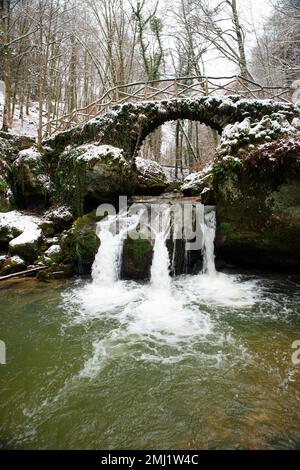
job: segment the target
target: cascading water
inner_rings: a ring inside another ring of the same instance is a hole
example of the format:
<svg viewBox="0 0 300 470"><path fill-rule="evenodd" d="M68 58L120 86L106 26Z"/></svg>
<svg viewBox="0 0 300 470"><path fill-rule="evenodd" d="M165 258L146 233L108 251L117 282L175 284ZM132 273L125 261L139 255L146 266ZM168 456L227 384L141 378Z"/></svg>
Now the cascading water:
<svg viewBox="0 0 300 470"><path fill-rule="evenodd" d="M100 222L100 223L97 229L101 244L95 259L92 269L92 276L94 284L111 285L119 278L120 266L120 256L123 239L120 233L114 236L110 229L111 221Z"/></svg>
<svg viewBox="0 0 300 470"><path fill-rule="evenodd" d="M97 234L101 243L92 268L92 275L93 283L99 285L112 286L120 277L121 265L124 240L129 230L134 228L138 224L140 215L138 214L129 215L126 213L116 216L109 216L104 220L99 222L97 226ZM115 228L118 224L118 229L117 234Z"/></svg>
<svg viewBox="0 0 300 470"><path fill-rule="evenodd" d="M208 275L212 277L217 275L215 264L215 251L214 246L216 231L216 215L214 210L213 210L204 215L203 234L204 239L203 242L203 273Z"/></svg>
<svg viewBox="0 0 300 470"><path fill-rule="evenodd" d="M166 243L166 239L169 233L170 229L170 216L168 212L161 220L161 228L157 231L153 230L155 237L152 265L151 268L151 285L154 289L159 290L163 290L169 292L171 287L170 268L170 259L169 254Z"/></svg>

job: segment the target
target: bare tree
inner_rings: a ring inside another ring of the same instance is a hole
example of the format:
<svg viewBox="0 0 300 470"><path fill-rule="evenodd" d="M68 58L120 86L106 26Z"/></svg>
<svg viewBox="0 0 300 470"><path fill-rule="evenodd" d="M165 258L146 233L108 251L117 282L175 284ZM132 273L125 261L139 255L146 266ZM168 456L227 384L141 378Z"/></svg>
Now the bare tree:
<svg viewBox="0 0 300 470"><path fill-rule="evenodd" d="M191 26L193 34L197 34L203 37L204 40L223 57L234 63L238 68L242 77L251 78L245 52L245 30L241 23L238 11L237 0L222 0L216 4L209 0L190 0L193 4L193 14L191 17Z"/></svg>

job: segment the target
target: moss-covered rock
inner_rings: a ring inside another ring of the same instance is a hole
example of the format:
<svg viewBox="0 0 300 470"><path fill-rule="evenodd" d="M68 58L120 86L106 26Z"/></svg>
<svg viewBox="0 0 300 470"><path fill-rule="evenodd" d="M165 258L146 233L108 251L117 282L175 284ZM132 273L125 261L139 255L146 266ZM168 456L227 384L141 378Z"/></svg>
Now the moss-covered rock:
<svg viewBox="0 0 300 470"><path fill-rule="evenodd" d="M0 276L5 276L11 274L17 273L23 271L26 267L26 263L23 259L18 256L0 256Z"/></svg>
<svg viewBox="0 0 300 470"><path fill-rule="evenodd" d="M2 249L9 252L14 255L18 255L29 262L33 262L37 256L42 245L43 239L43 234L39 224L41 220L40 218L32 215L25 214L19 211L10 211L6 213L0 213L0 245Z"/></svg>
<svg viewBox="0 0 300 470"><path fill-rule="evenodd" d="M144 239L140 239L134 240L130 238L127 238L124 243L123 251L122 264L122 278L127 279L147 279L150 277L150 273L153 255L153 249L151 241Z"/></svg>
<svg viewBox="0 0 300 470"><path fill-rule="evenodd" d="M69 206L75 214L80 215L95 208L101 203L117 201L119 195L126 195L134 193L135 181L135 176L130 163L124 158L122 150L111 146L99 146L90 144L71 149L68 149L61 155L56 174L56 196L59 203Z"/></svg>
<svg viewBox="0 0 300 470"><path fill-rule="evenodd" d="M217 204L218 228L217 245L219 254L228 261L243 264L258 266L267 266L299 270L300 264L300 137L288 137L268 144L261 145L250 151L238 164L231 159L222 160L216 164L214 176L215 195Z"/></svg>
<svg viewBox="0 0 300 470"><path fill-rule="evenodd" d="M26 231L18 237L13 240L9 243L9 252L13 255L17 255L21 257L27 261L32 263L37 259L41 245L42 239L42 230L37 230L34 234L30 234L30 237L27 238Z"/></svg>
<svg viewBox="0 0 300 470"><path fill-rule="evenodd" d="M37 209L43 209L49 206L51 182L47 166L40 151L35 147L31 147L31 148L21 151L11 167L11 186L17 206L22 209L28 208Z"/></svg>
<svg viewBox="0 0 300 470"><path fill-rule="evenodd" d="M26 149L30 148L35 143L34 139L28 136L16 135L0 131L0 157L9 163L12 163L17 157L19 152Z"/></svg>
<svg viewBox="0 0 300 470"><path fill-rule="evenodd" d="M100 241L96 233L96 225L100 218L96 216L96 210L77 219L69 230L64 232L62 236L62 256L65 263L73 266L73 271L81 274L90 273L96 254L100 245Z"/></svg>

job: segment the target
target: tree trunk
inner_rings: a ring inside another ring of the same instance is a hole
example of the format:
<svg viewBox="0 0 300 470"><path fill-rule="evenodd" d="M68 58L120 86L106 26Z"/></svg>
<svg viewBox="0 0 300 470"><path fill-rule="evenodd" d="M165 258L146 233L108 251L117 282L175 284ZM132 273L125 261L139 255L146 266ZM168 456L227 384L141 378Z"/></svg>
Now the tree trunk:
<svg viewBox="0 0 300 470"><path fill-rule="evenodd" d="M5 88L4 93L5 96L3 116L3 125L2 130L7 133L12 124L11 113L11 53L9 45L9 35L10 13L10 0L3 0L0 4L1 27L0 32L3 38L3 75Z"/></svg>
<svg viewBox="0 0 300 470"><path fill-rule="evenodd" d="M231 0L231 4L233 19L238 46L239 52L239 58L240 56L239 62L241 74L244 78L252 79L252 77L248 70L245 50L243 33L239 18L238 12L237 9L237 0Z"/></svg>

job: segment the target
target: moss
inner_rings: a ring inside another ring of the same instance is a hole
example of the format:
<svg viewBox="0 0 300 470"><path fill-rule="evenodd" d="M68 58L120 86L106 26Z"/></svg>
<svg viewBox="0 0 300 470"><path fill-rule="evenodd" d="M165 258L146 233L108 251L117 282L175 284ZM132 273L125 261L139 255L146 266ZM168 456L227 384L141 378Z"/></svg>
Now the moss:
<svg viewBox="0 0 300 470"><path fill-rule="evenodd" d="M287 206L286 211L289 213L296 216L300 217L300 206L295 207L295 206L293 207L288 207Z"/></svg>
<svg viewBox="0 0 300 470"><path fill-rule="evenodd" d="M127 238L125 241L123 250L122 277L132 279L144 279L149 278L152 261L153 253L153 249L150 241L143 239L132 240L131 238Z"/></svg>
<svg viewBox="0 0 300 470"><path fill-rule="evenodd" d="M78 154L75 150L66 155L62 155L59 161L59 164L55 176L55 182L57 190L56 193L56 202L60 204L69 206L77 215L83 215L83 196L85 191L86 173L86 167L83 161L78 161Z"/></svg>
<svg viewBox="0 0 300 470"><path fill-rule="evenodd" d="M147 253L152 252L152 248L151 243L147 240L141 239L137 239L139 240L134 240L129 246L129 253L133 261L139 263L144 257Z"/></svg>
<svg viewBox="0 0 300 470"><path fill-rule="evenodd" d="M224 160L216 161L213 166L212 171L215 180L221 178L225 175L229 175L230 174L235 175L241 171L242 171L243 167L243 162L238 159L232 157L228 157L228 159Z"/></svg>
<svg viewBox="0 0 300 470"><path fill-rule="evenodd" d="M37 280L45 282L53 280L61 279L65 279L70 277L74 274L74 270L72 265L70 264L56 264L52 265L47 269L38 272L37 276Z"/></svg>
<svg viewBox="0 0 300 470"><path fill-rule="evenodd" d="M52 237L55 233L55 227L53 222L45 220L40 223L39 222L39 227L42 231L45 237Z"/></svg>
<svg viewBox="0 0 300 470"><path fill-rule="evenodd" d="M229 168L224 165L222 173L218 173L215 183L215 189L218 220L218 230L217 243L220 256L231 262L249 265L299 269L300 259L300 189L297 169L298 165L297 161L292 159L288 165L273 165L259 157L261 166L255 164L246 157L241 168L237 168L235 173ZM282 159L283 155L279 152Z"/></svg>
<svg viewBox="0 0 300 470"><path fill-rule="evenodd" d="M21 262L21 261L16 262L13 258L8 258L5 262L1 264L0 269L0 276L5 276L7 275L16 273L21 272L26 268L26 264L25 261Z"/></svg>
<svg viewBox="0 0 300 470"><path fill-rule="evenodd" d="M221 223L219 228L221 237L222 235L226 237L226 238L233 239L235 236L235 231L233 227L230 223Z"/></svg>
<svg viewBox="0 0 300 470"><path fill-rule="evenodd" d="M73 224L70 230L63 233L63 253L64 261L74 266L75 270L83 273L90 272L94 259L100 245L100 241L96 233L96 223L102 219L96 216L96 210L77 219Z"/></svg>

